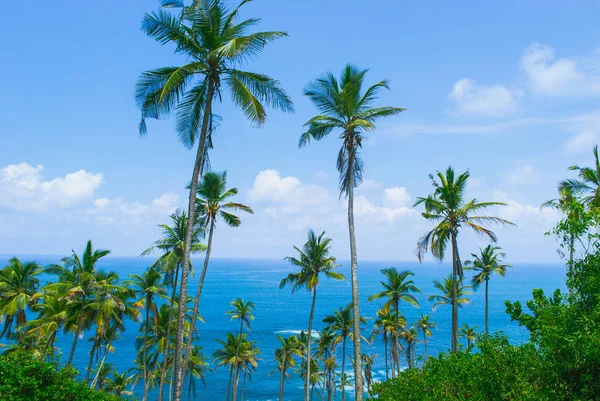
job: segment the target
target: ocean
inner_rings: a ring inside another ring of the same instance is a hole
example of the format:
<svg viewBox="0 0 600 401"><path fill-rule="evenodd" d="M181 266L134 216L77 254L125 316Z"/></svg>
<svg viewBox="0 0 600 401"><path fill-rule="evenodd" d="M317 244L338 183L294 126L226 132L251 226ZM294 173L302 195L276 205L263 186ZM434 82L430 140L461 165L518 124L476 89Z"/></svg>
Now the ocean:
<svg viewBox="0 0 600 401"><path fill-rule="evenodd" d="M290 288L279 289L279 281L294 270L284 260L228 259L215 259L211 261L202 296L201 311L205 323L199 325L200 337L198 344L204 347L204 352L212 362L212 353L218 346L215 339L225 339L227 332L237 332L240 322L231 322L225 314L230 308L229 302L238 297L254 302L256 308L248 338L256 342L261 351L258 369L246 386L244 400L253 401L277 400L279 387L279 377L273 351L278 346L277 333L286 336L307 329L311 298L305 289L292 294ZM362 316L373 317L384 301L366 302L369 296L381 290L381 269L394 266L400 270L412 270L415 274L414 280L423 293L417 295L421 308L406 304L401 305L401 310L409 324L417 320L421 313L429 314L438 325L427 345L431 356L450 348L450 306L443 305L432 311L432 305L426 298L434 292L432 280L442 280L450 271L450 264L407 262L359 261L359 279ZM516 268L508 270L506 277L493 277L490 283L490 331L502 330L515 344L529 339L527 331L510 320L505 313L505 300L526 302L534 288L540 288L548 292L565 288L565 267L559 264L527 264L513 263ZM349 262L341 262L340 272L347 276L346 282L323 279L318 289L314 322L314 329L323 329L322 319L351 300ZM132 367L136 352L134 346L135 338L138 333L139 322L129 321L121 339L114 343L115 351L107 359L120 373ZM206 387L199 381L196 386L198 400L216 400L225 398L229 376L226 367L207 373ZM131 273L141 273L152 263L153 258L111 257L103 258L98 268L117 272L123 281ZM471 303L459 311L459 322L484 330L484 293L482 288L470 296ZM383 344L380 337L371 345L364 345L363 353L377 354L373 369L375 382L385 377ZM87 365L91 345L86 334L79 342L74 361L75 366L83 371ZM297 377L293 377L285 386L285 400L294 401L302 400L302 383ZM34 260L43 265L59 262L58 256L19 256L24 261ZM64 360L68 355L73 337L62 335L57 342L62 351ZM198 277L197 273L191 282L189 293L195 294ZM0 267L6 265L9 256L0 256ZM133 389L136 395L142 394L141 382ZM366 332L370 333L374 322L368 319ZM417 346L418 355L424 353L423 346L420 342ZM347 371L352 370L349 358L346 362ZM202 260L194 260L195 266L201 266ZM349 341L347 355L353 354ZM47 277L41 277L42 283L47 282ZM150 400L156 399L156 394L151 394Z"/></svg>

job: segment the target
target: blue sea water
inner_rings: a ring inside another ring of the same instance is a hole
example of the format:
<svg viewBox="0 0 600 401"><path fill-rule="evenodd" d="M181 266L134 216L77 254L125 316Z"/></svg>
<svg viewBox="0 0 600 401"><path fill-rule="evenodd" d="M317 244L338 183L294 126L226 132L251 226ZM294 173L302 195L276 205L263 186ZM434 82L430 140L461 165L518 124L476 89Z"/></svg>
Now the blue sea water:
<svg viewBox="0 0 600 401"><path fill-rule="evenodd" d="M231 322L225 314L229 309L231 300L238 297L256 303L255 318L248 336L261 348L260 362L257 372L247 384L244 399L250 401L276 400L278 396L279 378L274 360L274 351L278 344L276 336L297 333L307 328L311 297L305 290L291 294L290 288L279 289L280 280L294 270L286 262L279 260L215 259L211 261L202 296L201 311L205 323L200 325L200 338L198 344L204 347L205 354L210 357L218 345L214 340L225 338L228 332L237 332L239 322ZM439 327L428 342L430 356L450 348L450 307L442 305L433 312L426 297L434 293L432 280L444 278L450 271L449 264L406 262L359 261L359 279L361 303L361 314L372 317L384 301L367 302L367 298L381 289L381 269L394 266L401 270L413 270L415 283L423 292L417 296L421 305L420 309L407 304L402 305L402 312L410 324L418 319L421 313L430 314ZM564 280L565 274L564 266L556 264L514 264L515 268L509 270L505 278L495 276L490 283L490 331L501 330L515 343L526 341L529 335L504 313L504 300L526 302L534 288L540 288L548 292L565 288ZM350 281L324 280L318 290L314 323L316 330L323 328L322 319L339 307L347 304L351 300ZM134 346L135 338L138 334L139 322L129 321L121 339L114 343L115 352L107 358L119 372L133 366L136 352ZM225 399L229 375L224 367L208 373L205 386L197 382L197 400ZM107 257L100 263L99 268L116 271L123 280L130 274L143 272L153 260L145 258ZM469 297L473 301L461 310L459 316L460 322L484 329L484 292L480 290ZM364 345L363 353L378 354L373 370L376 382L385 377L382 340L378 338L372 345ZM87 365L90 344L85 336L79 341L74 360L74 365L83 371ZM285 400L302 400L302 382L294 377L286 384ZM55 256L21 256L22 260L34 260L43 265L58 262L60 258ZM62 336L57 342L66 359L73 338L69 336ZM349 263L343 261L339 271L349 277ZM198 275L192 279L189 292L195 294ZM0 256L0 266L5 266L8 256ZM370 333L374 323L369 319L366 332ZM143 390L141 383L134 390L137 395ZM419 354L424 353L423 344L417 344ZM350 343L346 354L352 355ZM202 262L198 260L194 262L198 267ZM349 358L345 366L350 367ZM43 284L48 277L42 277ZM150 399L156 399L155 393Z"/></svg>

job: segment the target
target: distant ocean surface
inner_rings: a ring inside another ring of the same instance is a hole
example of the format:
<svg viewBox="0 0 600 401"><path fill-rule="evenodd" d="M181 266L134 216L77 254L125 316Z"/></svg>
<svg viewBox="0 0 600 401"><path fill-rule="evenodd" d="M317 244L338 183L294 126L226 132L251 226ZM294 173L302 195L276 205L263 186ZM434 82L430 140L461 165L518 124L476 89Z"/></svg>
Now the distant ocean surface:
<svg viewBox="0 0 600 401"><path fill-rule="evenodd" d="M310 296L305 290L292 294L290 288L279 289L279 281L294 270L283 260L227 259L213 259L210 265L201 301L201 313L206 323L199 326L200 336L199 345L203 346L205 355L211 360L213 351L217 348L216 339L225 339L227 332L237 332L240 323L230 321L225 314L230 308L229 302L238 297L254 302L256 306L249 339L254 340L261 351L258 371L246 385L245 400L252 401L276 400L278 396L279 378L273 352L278 345L277 334L285 336L307 329L310 306ZM428 342L430 356L450 348L450 306L441 305L434 313L426 298L434 292L432 280L442 280L450 271L450 264L405 262L359 261L359 279L362 315L372 318L384 301L366 302L369 296L381 290L381 269L393 266L401 270L413 270L415 283L424 292L416 295L421 305L420 309L407 304L401 305L402 313L410 324L417 320L421 313L430 314L439 327ZM509 319L505 313L504 300L525 302L530 299L532 290L537 287L549 292L558 288L565 290L565 270L562 264L524 264L514 263L515 268L508 271L506 277L494 277L490 283L490 331L503 330L515 344L527 340L527 332ZM349 279L342 282L324 279L318 291L314 323L316 330L323 329L322 319L351 300L349 262L343 262L340 271ZM120 373L133 366L135 354L134 342L140 323L129 321L120 341L114 342L115 352L107 358ZM224 367L207 374L206 387L197 382L197 400L225 399L229 375ZM142 273L154 260L149 258L107 257L98 265L100 269L117 271L123 281L131 273ZM469 297L473 301L459 312L460 324L478 325L479 330L484 330L484 293L483 288ZM378 354L373 370L376 382L385 377L383 344L380 337L370 346L364 346L364 353ZM86 336L78 344L74 363L82 371L86 368L91 345ZM285 400L302 401L302 383L296 376L286 383ZM22 255L21 260L35 261L43 265L60 262L58 256L32 256ZM62 336L57 343L66 359L73 337ZM195 295L198 275L196 272L188 292ZM0 256L0 267L6 266L9 256ZM370 333L374 321L368 320L366 333ZM141 381L134 390L137 395L142 393ZM416 347L419 354L425 353L420 342ZM201 266L202 260L194 260L195 266ZM351 343L347 353L351 355ZM44 285L48 278L42 277ZM155 393L150 399L156 399Z"/></svg>

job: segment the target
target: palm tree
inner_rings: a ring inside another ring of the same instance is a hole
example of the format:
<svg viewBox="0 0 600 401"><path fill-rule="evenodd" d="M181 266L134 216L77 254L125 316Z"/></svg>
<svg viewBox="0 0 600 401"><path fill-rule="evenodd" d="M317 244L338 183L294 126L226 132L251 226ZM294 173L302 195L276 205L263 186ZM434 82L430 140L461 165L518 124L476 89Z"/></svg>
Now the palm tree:
<svg viewBox="0 0 600 401"><path fill-rule="evenodd" d="M435 302L432 308L434 311L440 305L452 304L455 302L458 308L461 308L465 305L470 303L470 300L466 297L472 293L468 290L471 286L464 286L461 281L459 286L456 290L456 297L452 296L455 292L454 290L453 279L452 275L448 275L442 282L435 280L433 282L435 288L439 290L440 294L430 295L428 298L428 302L435 301Z"/></svg>
<svg viewBox="0 0 600 401"><path fill-rule="evenodd" d="M513 266L502 263L502 259L505 257L505 253L501 252L500 253L501 247L489 245L483 249L480 248L480 255L471 254L474 260L465 262L465 267L478 273L471 280L473 290L477 290L481 284L485 283L485 335L488 336L488 307L489 303L488 298L489 281L492 275L497 274L504 277L506 273L506 269Z"/></svg>
<svg viewBox="0 0 600 401"><path fill-rule="evenodd" d="M388 339L395 331L396 326L403 326L406 324L406 320L402 316L402 320L398 321L396 313L387 308L383 307L376 312L376 316L373 335L381 334L383 337L385 357L386 375L386 380L389 379L388 348Z"/></svg>
<svg viewBox="0 0 600 401"><path fill-rule="evenodd" d="M50 284L46 288L52 291L56 291L62 293L70 302L70 312L75 321L74 328L74 338L66 365L71 365L79 337L83 331L91 322L92 313L90 313L90 306L93 300L94 294L98 286L98 274L96 270L97 263L104 257L111 253L109 250L93 250L92 242L89 240L81 258L74 250L71 257L63 258L62 263L49 266L44 271L58 276L59 282Z"/></svg>
<svg viewBox="0 0 600 401"><path fill-rule="evenodd" d="M342 367L341 374L343 375L345 372L346 346L346 341L348 337L352 337L353 331L352 302L344 308L340 308L335 311L333 315L326 316L323 320L323 322L328 324L331 329L337 332L337 337L333 340L337 343L342 342ZM345 388L342 391L342 401L345 401ZM366 323L365 319L361 317L361 323Z"/></svg>
<svg viewBox="0 0 600 401"><path fill-rule="evenodd" d="M213 354L217 366L228 366L231 372L239 372L240 368L244 365L255 367L258 365L258 361L257 356L260 352L253 342L247 340L247 334L235 335L228 332L226 341L218 340L216 341L222 345L222 348L216 350ZM234 374L232 379L230 375L230 380L228 388L228 395L227 399L229 399L229 393L231 392L233 401L235 401L237 396L238 377Z"/></svg>
<svg viewBox="0 0 600 401"><path fill-rule="evenodd" d="M337 266L336 262L336 258L330 255L331 239L325 237L325 231L317 237L313 231L309 229L308 238L302 249L295 246L293 247L299 254L298 258L294 257L286 257L286 260L296 267L300 268L299 272L290 274L280 282L280 289L288 285L292 285L292 294L296 289L305 288L312 293L312 300L308 326L308 340L306 352L307 373L306 376L304 400L309 401L310 397L310 393L311 344L312 326L317 292L317 288L320 282L320 275L323 274L327 277L338 280L343 280L344 276L336 271Z"/></svg>
<svg viewBox="0 0 600 401"><path fill-rule="evenodd" d="M373 375L372 374L372 369L375 359L376 355L371 355L363 354L362 356L363 360L362 361L364 369L364 380L367 388L367 392L370 392L372 384Z"/></svg>
<svg viewBox="0 0 600 401"><path fill-rule="evenodd" d="M341 335L343 330L336 332L332 325L329 325L319 332L318 339L317 338L318 350L317 355L320 357L323 364L323 397L327 391L327 395L328 401L332 400L335 387L335 370L336 366L335 355L336 346L343 337ZM334 324L338 327L351 327L352 323L351 315L348 315L347 319L344 317L342 324ZM335 318L337 321L337 314Z"/></svg>
<svg viewBox="0 0 600 401"><path fill-rule="evenodd" d="M199 346L193 346L190 351L189 364L187 368L188 376L188 400L192 400L191 399L192 392L194 394L194 398L196 398L196 386L194 378L202 380L203 383L206 384L205 379L208 363L206 362L206 358L202 352L203 347Z"/></svg>
<svg viewBox="0 0 600 401"><path fill-rule="evenodd" d="M209 264L214 231L218 220L221 219L230 227L236 227L240 226L241 222L240 218L233 213L239 210L252 214L253 212L251 208L243 204L229 201L230 199L238 193L237 188L227 189L227 177L226 172L221 173L209 172L204 175L197 191L198 196L197 201L200 222L204 227L208 227L209 233L208 240L203 268L200 276L195 299L193 312L192 329L188 334L186 350L188 356L191 345L191 338L195 329L195 324L199 311L200 300L204 282ZM184 366L188 364L186 355Z"/></svg>
<svg viewBox="0 0 600 401"><path fill-rule="evenodd" d="M475 199L465 202L465 196L466 186L470 175L468 170L456 178L453 169L449 166L445 173L437 172L437 182L434 176L430 175L435 191L426 198L418 198L415 206L423 204L426 210L421 214L425 219L437 222L436 226L419 240L417 247L418 260L422 261L425 252L430 251L434 257L440 261L444 259L449 243L452 250L452 294L457 294L458 282L463 276L462 266L458 248L458 237L460 228L464 226L471 228L474 232L494 242L498 241L496 235L490 230L482 225L488 223L513 224L506 220L492 216L481 215L475 214L492 206L506 206L500 202L479 202ZM456 352L458 344L458 306L456 300L457 296L452 296L452 317L451 350Z"/></svg>
<svg viewBox="0 0 600 401"><path fill-rule="evenodd" d="M149 255L156 250L162 252L160 256L152 267L156 266L164 271L164 284L172 286L169 302L170 313L168 321L171 321L174 307L174 303L177 293L178 276L183 260L187 230L188 218L185 212L181 211L177 211L170 216L171 221L171 225L165 224L158 225L162 232L162 237L155 242L153 246L145 250L141 256ZM200 243L204 235L205 228L199 224L194 224L191 241L190 253L195 254L206 251L206 246ZM166 379L166 373L167 363L161 364L161 372L159 383L158 401L162 401L163 395L163 390ZM168 360L168 353L170 349L169 344L171 340L171 324L167 328L163 359ZM189 269L192 270L192 264L190 259L189 264Z"/></svg>
<svg viewBox="0 0 600 401"><path fill-rule="evenodd" d="M54 359L54 344L58 331L61 327L65 327L65 324L68 318L68 300L59 294L46 292L40 294L40 298L41 302L33 304L31 309L38 313L38 318L28 321L25 327L29 329L26 333L27 337L31 335L35 336L38 342L43 339L47 339L46 344L42 353L42 360L50 353L51 359Z"/></svg>
<svg viewBox="0 0 600 401"><path fill-rule="evenodd" d="M415 352L414 351L416 344L418 340L418 334L414 326L407 329L405 328L401 330L400 336L406 343L406 348L405 346L407 364L409 369L412 369L414 364L414 356Z"/></svg>
<svg viewBox="0 0 600 401"><path fill-rule="evenodd" d="M236 319L240 320L240 329L239 334L242 334L244 325L249 331L251 328L251 324L250 322L254 320L253 311L255 307L254 303L250 301L246 302L242 298L237 298L230 303L233 309L225 313L229 316L232 321Z"/></svg>
<svg viewBox="0 0 600 401"><path fill-rule="evenodd" d="M354 348L355 372L361 372L359 295L358 291L357 258L353 208L354 202L354 189L362 182L363 164L360 153L365 133L375 129L375 121L381 118L398 114L405 109L394 107L371 107L381 89L389 89L387 80L381 81L363 91L363 85L367 70L360 70L349 63L343 70L339 82L331 72L309 84L303 93L310 98L321 114L310 119L305 125L308 129L300 136L299 147L309 144L310 139L320 140L336 130L341 131L342 145L338 154L337 163L340 179L340 194L346 195L348 202L348 220L351 256L352 299L354 311L354 330L357 334L354 340ZM361 375L355 375L356 401L362 400L363 396Z"/></svg>
<svg viewBox="0 0 600 401"><path fill-rule="evenodd" d="M251 122L261 125L266 121L266 113L264 104L285 111L292 111L293 107L290 99L277 81L265 75L236 69L239 65L261 52L265 44L287 35L283 32L265 32L247 33L248 29L259 22L257 18L238 22L239 9L249 1L243 0L238 7L230 10L219 0L205 0L183 9L180 18L164 10L146 15L141 26L148 36L162 44L171 43L176 46L175 52L184 56L188 62L181 66L160 68L142 73L136 86L136 99L141 111L140 134L146 134L146 118L161 118L175 111L177 118L176 130L181 141L190 149L197 143L197 152L190 186L188 212L189 217L182 264L181 297L186 300L188 276L189 253L195 217L196 189L201 172L205 165L207 151L211 146L210 138L213 127L213 100L222 98L222 90L227 87L234 102ZM184 366L182 362L184 316L181 309L177 322L175 365L176 370L175 401L181 401Z"/></svg>
<svg viewBox="0 0 600 401"><path fill-rule="evenodd" d="M162 279L162 275L160 271L151 266L143 275L131 274L128 276L131 278L124 283L132 289L139 295L139 299L136 303L135 306L145 309L145 320L149 323L149 316L151 309L155 316L159 314L155 300L155 297L165 295L166 291L161 284ZM144 388L143 401L147 399L149 381L148 376L147 365L143 364L143 371ZM149 325L147 323L144 327L144 344L148 339ZM143 360L147 361L147 347L143 346Z"/></svg>
<svg viewBox="0 0 600 401"><path fill-rule="evenodd" d="M418 308L418 302L413 293L420 293L421 291L410 277L415 275L410 271L404 271L400 272L394 267L381 270L382 274L386 277L386 281L380 281L384 289L382 292L373 295L367 300L371 301L378 299L387 298L384 308L393 308L394 312L399 316L399 304L401 300L405 301ZM400 347L398 337L400 330L396 325L394 342L396 349L396 353L399 354ZM394 370L392 370L392 377L394 377Z"/></svg>
<svg viewBox="0 0 600 401"><path fill-rule="evenodd" d="M14 321L17 327L24 325L27 321L26 310L34 306L39 286L39 279L36 277L43 271L37 263L33 262L22 263L18 258L14 257L9 260L9 264L0 271L0 321L4 320L4 327L0 335L0 340L4 335L11 336L11 329Z"/></svg>
<svg viewBox="0 0 600 401"><path fill-rule="evenodd" d="M471 327L466 324L462 324L464 325L459 329L459 335L460 337L465 339L466 343L467 349L470 348L472 342L476 342L477 340L477 334L476 332L477 326Z"/></svg>
<svg viewBox="0 0 600 401"><path fill-rule="evenodd" d="M593 147L593 152L595 161L593 167L581 167L577 165L570 166L569 169L578 172L579 179L566 179L559 184L559 190L561 194L566 193L582 196L582 202L586 205L592 207L600 207L600 163L598 151L598 147L597 145Z"/></svg>
<svg viewBox="0 0 600 401"><path fill-rule="evenodd" d="M133 392L126 389L130 386L133 380L134 376L130 375L130 371L119 373L114 370L112 379L107 379L106 384L106 392L120 396L132 396Z"/></svg>
<svg viewBox="0 0 600 401"><path fill-rule="evenodd" d="M425 355L428 359L427 337L432 337L431 329L437 329L437 323L432 321L429 315L423 315L421 312L421 317L415 324L415 328L423 332L423 338L425 350Z"/></svg>
<svg viewBox="0 0 600 401"><path fill-rule="evenodd" d="M276 335L280 343L280 347L275 350L275 360L278 364L278 369L280 372L280 380L279 401L283 401L284 384L288 377L289 376L287 372L288 369L295 366L296 364L294 357L301 357L303 356L298 339L294 335L284 339L281 335Z"/></svg>

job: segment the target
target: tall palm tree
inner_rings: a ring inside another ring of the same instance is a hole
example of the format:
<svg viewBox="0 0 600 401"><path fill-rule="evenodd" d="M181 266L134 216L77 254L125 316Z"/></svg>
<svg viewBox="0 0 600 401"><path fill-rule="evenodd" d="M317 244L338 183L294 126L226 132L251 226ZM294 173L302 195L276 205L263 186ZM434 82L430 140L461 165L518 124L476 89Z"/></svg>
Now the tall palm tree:
<svg viewBox="0 0 600 401"><path fill-rule="evenodd" d="M373 378L373 374L372 369L375 359L376 355L371 355L363 354L362 357L363 359L362 364L363 362L364 372L363 370L364 380L367 388L367 392L370 392L372 384Z"/></svg>
<svg viewBox="0 0 600 401"><path fill-rule="evenodd" d="M169 301L170 314L168 320L171 321L176 297L179 272L183 261L187 231L188 217L184 211L177 211L170 216L171 224L163 224L159 225L162 235L152 246L144 251L140 256L145 256L159 250L162 253L152 267L159 267L164 273L164 285L171 285L171 293ZM194 224L191 240L190 253L195 254L206 251L206 245L199 243L204 236L205 228L200 224ZM163 395L163 390L166 379L166 369L168 364L164 363L161 366L161 372L159 383L158 401L162 401ZM170 350L169 343L171 340L171 325L167 326L166 343L163 349L164 353L163 360L166 361ZM189 269L192 270L192 263L190 259L189 264Z"/></svg>
<svg viewBox="0 0 600 401"><path fill-rule="evenodd" d="M428 358L427 337L432 337L432 329L437 329L437 323L431 320L430 315L423 315L421 312L421 317L415 324L415 329L423 331L423 338L425 350L425 357Z"/></svg>
<svg viewBox="0 0 600 401"><path fill-rule="evenodd" d="M303 356L299 342L296 336L292 336L285 338L280 335L276 335L280 343L280 347L275 350L275 361L277 362L280 373L280 378L279 401L283 401L284 385L289 375L287 372L288 369L295 366L296 364L294 357L301 357Z"/></svg>
<svg viewBox="0 0 600 401"><path fill-rule="evenodd" d="M600 207L600 161L598 151L598 147L597 145L593 147L594 160L594 165L591 167L583 167L575 165L569 167L570 170L577 171L579 179L566 179L559 184L559 190L561 194L565 192L578 196L581 196L584 204L591 207Z"/></svg>
<svg viewBox="0 0 600 401"><path fill-rule="evenodd" d="M406 348L405 346L407 364L409 369L412 369L414 365L414 357L416 344L418 340L418 334L413 324L411 327L402 329L400 336L406 343Z"/></svg>
<svg viewBox="0 0 600 401"><path fill-rule="evenodd" d="M240 320L240 327L239 334L242 334L244 326L250 331L251 323L254 319L253 312L255 308L254 303L250 301L246 302L241 298L237 298L231 302L232 309L225 313L229 316L231 320Z"/></svg>
<svg viewBox="0 0 600 401"><path fill-rule="evenodd" d="M71 257L62 258L62 263L48 266L44 271L58 276L59 281L48 285L47 289L62 293L69 301L71 306L70 311L75 321L74 328L74 338L66 365L71 365L71 364L79 338L85 327L89 326L93 315L90 311L90 306L94 299L94 294L98 287L98 273L96 269L97 263L104 257L111 253L109 250L93 250L92 240L88 240L81 258L74 250Z"/></svg>
<svg viewBox="0 0 600 401"><path fill-rule="evenodd" d="M330 255L331 239L326 237L324 232L317 237L313 231L309 229L308 238L302 249L295 246L293 247L298 253L298 257L286 257L286 260L301 270L299 272L290 274L280 282L280 289L291 284L293 293L298 289L305 288L312 293L312 300L308 325L308 340L306 352L306 363L307 371L304 392L304 401L310 401L310 391L311 347L312 325L317 293L317 288L320 282L320 277L323 273L327 278L331 278L337 280L343 280L344 276L336 271L337 266L336 258Z"/></svg>
<svg viewBox="0 0 600 401"><path fill-rule="evenodd" d="M145 318L146 322L150 322L149 315L151 310L157 317L158 311L156 300L156 296L164 296L166 292L165 288L161 285L162 275L160 271L152 266L141 275L133 274L129 275L129 280L126 280L124 284L135 291L139 295L139 299L134 305L145 309ZM149 382L148 377L147 365L143 364L143 376L144 386L143 401L147 400ZM144 325L144 342L146 343L148 339L149 324ZM143 361L147 360L147 347L143 346Z"/></svg>
<svg viewBox="0 0 600 401"><path fill-rule="evenodd" d="M228 9L221 0L205 0L183 9L180 18L166 11L155 12L144 16L142 28L148 36L163 44L170 43L176 46L175 52L184 56L188 63L181 66L160 68L142 73L136 86L136 100L141 111L140 134L146 134L146 118L160 118L174 112L177 118L176 129L182 143L190 148L197 144L197 152L190 186L188 212L189 223L186 234L181 282L182 299L186 299L188 275L189 251L195 218L196 188L201 172L205 165L207 151L211 144L210 138L213 127L213 102L222 98L224 88L230 92L233 102L240 108L247 119L260 126L266 121L265 105L287 111L293 111L292 102L277 81L265 75L236 69L244 62L261 52L265 44L287 35L283 32L262 32L248 33L248 29L258 23L260 19L251 19L238 22L239 10L249 0L244 0L233 10ZM175 363L176 370L175 401L181 401L184 366L182 362L184 317L180 308L177 325Z"/></svg>
<svg viewBox="0 0 600 401"><path fill-rule="evenodd" d="M429 175L435 191L426 198L421 197L417 199L415 206L423 204L425 209L422 215L425 219L430 220L436 223L435 227L421 238L417 245L417 255L420 262L426 252L430 251L433 256L440 261L444 259L449 244L452 250L452 294L457 295L458 282L463 276L462 266L458 248L458 237L460 229L464 226L471 228L474 232L494 242L498 241L496 235L483 225L488 223L509 224L514 224L498 217L476 214L492 206L506 206L500 202L479 202L475 199L465 201L465 192L470 175L468 170L456 177L452 167L448 167L444 174L438 171L436 177ZM452 351L456 351L458 346L458 306L456 300L457 296L452 296L452 316L451 347Z"/></svg>
<svg viewBox="0 0 600 401"><path fill-rule="evenodd" d="M342 331L334 331L333 327L329 325L319 332L317 340L318 350L317 355L320 357L323 364L323 397L327 393L328 401L332 400L335 387L335 367L336 369L335 353L336 347L342 337L340 335ZM347 319L344 319L344 323L340 325L336 324L336 326L340 327L344 326L351 327L352 323L350 314Z"/></svg>
<svg viewBox="0 0 600 401"><path fill-rule="evenodd" d="M227 176L226 172L219 173L213 172L207 172L203 177L197 189L197 204L199 216L199 220L204 227L208 227L208 240L203 268L199 280L195 297L193 311L192 329L188 334L186 350L188 356L191 345L191 337L194 332L196 319L198 315L201 296L204 282L208 269L212 246L213 237L216 225L219 220L224 221L230 227L239 227L241 223L240 219L234 212L241 211L252 214L253 212L251 208L241 203L233 202L230 199L238 193L237 188L227 189ZM183 365L188 366L187 355Z"/></svg>
<svg viewBox="0 0 600 401"><path fill-rule="evenodd" d="M194 399L196 396L196 383L194 379L199 379L206 384L205 379L206 374L208 366L208 362L205 360L207 359L202 352L203 347L199 346L193 346L190 351L189 364L187 368L188 376L188 400L192 400L191 399L192 392L194 395Z"/></svg>
<svg viewBox="0 0 600 401"><path fill-rule="evenodd" d="M455 289L452 275L448 275L442 282L435 280L433 281L434 287L441 293L428 296L428 302L435 301L435 302L432 308L434 311L438 306L456 303L457 307L461 308L465 305L470 303L470 300L466 297L472 293L468 290L472 287L463 285L459 281L460 285Z"/></svg>
<svg viewBox="0 0 600 401"><path fill-rule="evenodd" d="M381 270L382 274L386 277L386 281L381 281L384 290L369 297L369 302L378 299L387 298L384 308L393 308L394 312L399 316L399 304L401 300L409 303L416 307L419 305L417 300L413 294L422 292L410 278L415 275L410 271L399 271L394 267ZM400 333L399 327L396 325L395 330L394 342L396 349L396 353L399 354L400 345L398 337ZM394 370L392 370L392 378L395 375Z"/></svg>
<svg viewBox="0 0 600 401"><path fill-rule="evenodd" d="M476 332L477 326L471 327L466 324L463 324L461 328L459 330L459 335L460 337L465 339L467 349L470 348L472 342L476 342L477 340L477 334Z"/></svg>
<svg viewBox="0 0 600 401"><path fill-rule="evenodd" d="M513 266L502 263L506 253L500 252L501 248L497 246L488 245L483 249L480 248L480 255L471 254L474 259L471 261L465 261L465 267L478 273L471 280L473 290L477 290L481 284L485 283L485 335L487 336L489 331L488 318L489 316L488 311L489 301L488 297L489 291L489 281L492 275L496 274L504 277L506 273L506 269Z"/></svg>
<svg viewBox="0 0 600 401"><path fill-rule="evenodd" d="M341 146L337 159L340 183L340 195L346 195L348 203L348 219L351 259L352 300L354 311L354 330L357 334L354 340L354 348L355 372L361 372L359 291L358 286L356 245L353 208L354 202L354 189L362 182L363 164L360 154L365 133L375 129L375 123L378 119L399 114L405 109L396 107L372 107L380 89L389 89L387 80L381 81L363 91L364 80L368 70L361 70L349 63L343 70L339 81L331 72L308 84L303 93L310 98L321 114L310 119L304 126L308 128L300 137L299 147L307 145L311 139L320 140L335 131L340 131ZM358 374L355 381L356 400L360 401L363 397L362 376Z"/></svg>
<svg viewBox="0 0 600 401"><path fill-rule="evenodd" d="M343 375L345 372L346 348L346 341L348 337L352 337L353 331L353 319L352 315L353 307L352 302L344 308L341 307L335 311L333 315L326 316L323 320L331 329L337 333L337 337L333 340L336 343L342 342L342 365L341 374ZM345 389L342 389L342 401L345 401ZM365 319L361 317L361 323L366 323Z"/></svg>
<svg viewBox="0 0 600 401"><path fill-rule="evenodd" d="M5 335L10 336L13 323L18 327L24 325L27 321L26 310L34 306L39 287L39 280L37 277L42 271L41 267L35 262L29 262L23 263L18 258L14 257L9 260L9 264L0 271L0 321L4 320L4 327L0 335L0 339Z"/></svg>

